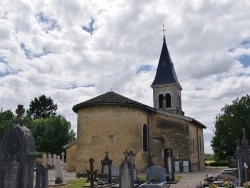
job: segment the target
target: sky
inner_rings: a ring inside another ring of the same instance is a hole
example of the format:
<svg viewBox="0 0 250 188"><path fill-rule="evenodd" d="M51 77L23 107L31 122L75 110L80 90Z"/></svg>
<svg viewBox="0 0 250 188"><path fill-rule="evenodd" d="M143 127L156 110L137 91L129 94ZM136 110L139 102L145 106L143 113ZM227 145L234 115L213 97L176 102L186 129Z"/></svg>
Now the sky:
<svg viewBox="0 0 250 188"><path fill-rule="evenodd" d="M250 94L250 0L184 0L180 1L172 0L118 0L86 0L82 1L78 0L63 1L57 0L25 0L1 0L0 11L0 109L14 111L20 103L27 109L31 100L44 94L48 97L51 97L58 106L58 113L64 116L71 122L72 128L76 131L77 114L71 110L74 105L112 90L117 93L147 105L153 106L153 92L151 86L155 76L163 41L163 23L165 27L165 33L167 45L173 62L178 79L182 87L182 107L186 116L191 117L202 123L208 128L204 130L205 153L213 153L210 143L213 136L214 125L216 116L226 104L231 104L234 99Z"/></svg>

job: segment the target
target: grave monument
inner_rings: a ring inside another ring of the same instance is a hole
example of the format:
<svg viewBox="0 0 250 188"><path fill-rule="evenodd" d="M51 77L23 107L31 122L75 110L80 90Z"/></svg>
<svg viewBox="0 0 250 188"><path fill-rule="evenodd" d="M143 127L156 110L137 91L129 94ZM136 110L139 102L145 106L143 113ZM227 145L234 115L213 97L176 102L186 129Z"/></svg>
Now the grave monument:
<svg viewBox="0 0 250 188"><path fill-rule="evenodd" d="M0 150L0 188L32 188L33 186L34 170L36 155L34 138L28 128L24 126L24 121L22 116L25 111L22 105L18 105L18 107L16 110L17 116L16 120L16 124L13 124L4 134Z"/></svg>
<svg viewBox="0 0 250 188"><path fill-rule="evenodd" d="M244 182L248 182L249 180L249 148L249 144L246 138L245 131L245 129L243 129L243 138L241 144L239 142L236 150L237 164L238 176L240 186L241 184L242 186Z"/></svg>

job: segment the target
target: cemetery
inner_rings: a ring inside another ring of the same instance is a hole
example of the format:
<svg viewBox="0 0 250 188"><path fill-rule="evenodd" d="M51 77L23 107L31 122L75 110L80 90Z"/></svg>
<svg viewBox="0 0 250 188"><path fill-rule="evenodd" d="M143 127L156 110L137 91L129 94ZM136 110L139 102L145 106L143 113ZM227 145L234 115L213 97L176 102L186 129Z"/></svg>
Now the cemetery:
<svg viewBox="0 0 250 188"><path fill-rule="evenodd" d="M59 187L70 187L70 184L64 180L64 171L67 167L65 160L65 154L63 151L61 155L51 154L43 154L41 159L36 158L35 142L33 137L29 130L24 126L22 115L24 113L24 109L22 105L19 105L16 111L17 115L16 124L13 124L11 128L5 132L1 146L0 155L0 162L1 166L0 173L0 187L3 188L29 188L36 187L34 188ZM165 188L177 185L181 182L175 181L175 173L182 171L181 173L191 173L188 161L183 161L182 169L180 169L179 161L175 160L169 150L169 155L166 162L167 164L167 168L155 165L154 166L154 161L150 160L146 172L146 180L141 180L138 176L138 172L135 163L136 153L126 150L123 152L124 158L119 167L112 164L112 161L109 157L109 152L106 150L103 160L99 161L102 169L95 169L95 165L99 162L95 161L94 157L89 159L89 167L83 174L77 173L75 174L75 178L87 178L88 185L83 185L80 187L110 187L131 188L135 187L146 188ZM243 137L241 141L237 143L236 156L237 161L236 162L237 166L234 168L225 168L223 172L216 176L208 174L202 179L198 183L196 187L201 188L209 187L210 188L223 187L227 188L240 187L249 187L250 182L249 167L249 145L245 135L245 131L243 128ZM48 173L52 168L55 171L54 178L49 177Z"/></svg>
<svg viewBox="0 0 250 188"><path fill-rule="evenodd" d="M69 182L64 182L64 169L68 167L65 161L65 153L61 152L61 156L54 154L43 154L41 159L36 159L36 153L34 139L30 132L23 123L22 115L24 110L22 105L18 105L16 122L4 135L3 141L1 145L0 162L1 166L0 173L0 188L29 188L36 187L34 188L59 187L70 187ZM86 177L90 185L80 187L97 187L132 188L136 187L145 188L165 188L178 185L179 181L175 181L175 172L180 170L173 156L169 155L167 162L168 165L166 169L160 166L155 166L151 160L146 172L146 181L141 181L138 177L138 173L134 161L137 154L132 151L125 150L123 154L124 158L120 166L112 165L112 161L109 157L109 152L106 150L103 160L99 161L102 167L101 169L95 169L95 164L99 162L92 158L89 159L89 168L87 169L85 174L76 174L76 178ZM237 168L226 168L222 174L216 176L208 175L195 187L199 188L206 187L212 188L221 187L230 188L235 187L249 187L249 145L245 135L244 129L242 141L238 143L236 155L237 157ZM183 173L193 173L189 171L188 162L185 162L182 169ZM54 168L55 174L54 178L48 177L48 171Z"/></svg>

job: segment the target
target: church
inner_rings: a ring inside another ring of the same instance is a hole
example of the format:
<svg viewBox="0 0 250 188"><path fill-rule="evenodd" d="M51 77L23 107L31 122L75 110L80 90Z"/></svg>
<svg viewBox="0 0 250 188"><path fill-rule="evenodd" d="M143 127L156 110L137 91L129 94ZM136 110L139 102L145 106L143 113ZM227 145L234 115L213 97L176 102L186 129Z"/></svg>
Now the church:
<svg viewBox="0 0 250 188"><path fill-rule="evenodd" d="M180 171L184 161L188 161L189 167L189 171L201 170L205 168L204 157L204 143L203 130L207 127L198 121L190 117L185 116L182 110L182 101L181 94L182 88L178 80L167 46L164 35L162 48L155 77L151 86L153 90L153 107L148 106L139 102L126 97L112 91L80 103L73 106L73 110L77 115L77 140L65 146L67 157L67 170L82 174L86 173L86 169L89 169L89 159L94 157L94 168L101 172L101 161L105 157L105 153L108 152L109 159L112 159L112 165L119 166L124 159L124 150L132 151L135 155L134 162L138 171L145 171L148 166L152 164L166 168L168 155L171 155L180 165Z"/></svg>

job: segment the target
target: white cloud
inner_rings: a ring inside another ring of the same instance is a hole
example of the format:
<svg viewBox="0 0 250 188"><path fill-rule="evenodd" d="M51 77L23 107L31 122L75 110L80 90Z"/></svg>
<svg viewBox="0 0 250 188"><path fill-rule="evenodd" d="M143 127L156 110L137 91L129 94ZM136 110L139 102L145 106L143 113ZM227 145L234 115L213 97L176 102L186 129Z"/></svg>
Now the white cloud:
<svg viewBox="0 0 250 188"><path fill-rule="evenodd" d="M186 115L197 119L208 127L205 131L205 144L206 152L212 152L209 144L214 126L214 118L225 104L250 92L249 82L250 66L242 65L239 57L250 54L249 49L250 27L249 16L250 2L246 0L238 1L191 0L178 2L174 0L167 1L161 0L144 2L131 0L121 1L56 1L33 0L27 1L14 1L2 0L0 7L0 24L5 26L0 28L0 92L1 108L14 110L19 103L24 104L27 109L31 99L43 94L51 97L58 105L58 112L71 121L74 129L76 128L76 115L72 110L73 105L111 90L138 101L151 106L153 102L151 84L154 78L162 44L162 24L165 24L167 44L175 67L178 78L183 88L183 109ZM82 28L88 26L93 19L92 34ZM137 72L141 66L151 66L151 70ZM25 45L25 50L21 46Z"/></svg>

